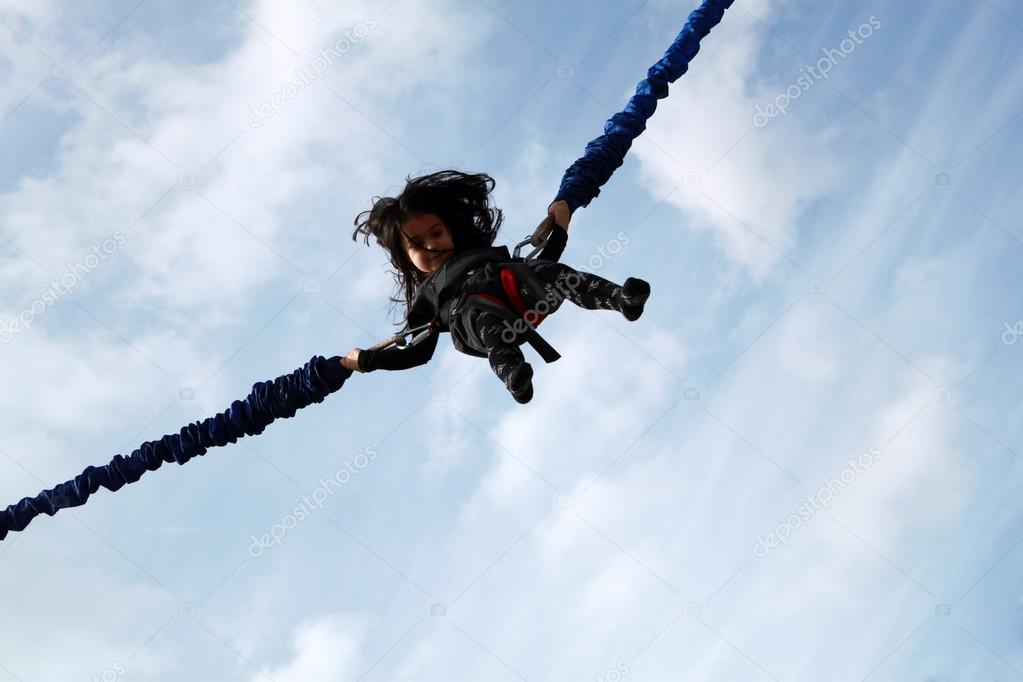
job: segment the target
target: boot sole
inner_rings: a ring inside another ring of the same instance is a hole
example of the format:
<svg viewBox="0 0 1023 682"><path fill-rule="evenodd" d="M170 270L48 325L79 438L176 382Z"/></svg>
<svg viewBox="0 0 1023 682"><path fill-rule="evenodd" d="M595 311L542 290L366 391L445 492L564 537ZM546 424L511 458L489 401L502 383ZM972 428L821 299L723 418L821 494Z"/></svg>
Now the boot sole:
<svg viewBox="0 0 1023 682"><path fill-rule="evenodd" d="M533 393L531 381L533 374L532 366L528 362L524 362L511 373L507 386L513 397L518 403L526 403L531 400Z"/></svg>
<svg viewBox="0 0 1023 682"><path fill-rule="evenodd" d="M644 280L637 278L629 277L624 281L621 292L623 305L622 315L629 321L634 321L639 319L643 313L645 303L649 296L651 291L649 283Z"/></svg>

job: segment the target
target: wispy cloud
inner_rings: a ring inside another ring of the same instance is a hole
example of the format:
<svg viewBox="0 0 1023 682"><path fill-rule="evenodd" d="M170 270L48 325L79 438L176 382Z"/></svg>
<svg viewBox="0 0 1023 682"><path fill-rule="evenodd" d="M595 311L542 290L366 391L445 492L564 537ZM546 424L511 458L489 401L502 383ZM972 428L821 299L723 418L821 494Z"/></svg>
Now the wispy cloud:
<svg viewBox="0 0 1023 682"><path fill-rule="evenodd" d="M912 2L834 9L763 0L733 5L600 198L574 217L566 260L618 282L631 274L653 282L653 295L640 322L566 305L541 330L564 357L548 366L525 349L536 370L534 401L517 406L484 360L459 355L443 341L430 365L406 373L357 375L337 396L236 445L44 520L0 545L0 571L17 590L4 601L0 671L15 679L114 675L177 678L202 670L227 678L662 679L878 679L1010 675L1022 669L1012 575L1019 567L1017 481L1023 448L1014 391L1019 346L1001 342L1004 325L1020 319L1018 202L1011 161L1020 145L1013 27L1002 4L921 12ZM534 6L397 2L230 5L217 27L217 49L159 49L149 3L81 23L61 5L0 6L5 111L4 138L48 159L5 163L0 198L0 321L15 318L65 269L119 229L126 243L0 349L7 390L0 397L0 488L6 504L229 404L252 386L320 354L340 354L389 332L383 253L350 241L352 219L377 195L397 193L405 176L461 162L496 175L510 243L540 220L562 169L581 149L565 142L597 135L608 88L623 105L641 74L630 63L653 63L685 14L670 2L598 8L600 15L571 29ZM264 558L247 554L252 534L282 524L297 500L368 445L378 456ZM755 110L874 13L883 26L764 127L753 124ZM375 25L314 78L315 59L370 17ZM837 495L807 519L791 516L830 480ZM787 542L758 557L755 538L785 525ZM881 454L863 471L848 476L849 460L873 448ZM277 101L280 110L252 126L252 104ZM55 636L51 603L68 605ZM57 143L26 136L35 124Z"/></svg>

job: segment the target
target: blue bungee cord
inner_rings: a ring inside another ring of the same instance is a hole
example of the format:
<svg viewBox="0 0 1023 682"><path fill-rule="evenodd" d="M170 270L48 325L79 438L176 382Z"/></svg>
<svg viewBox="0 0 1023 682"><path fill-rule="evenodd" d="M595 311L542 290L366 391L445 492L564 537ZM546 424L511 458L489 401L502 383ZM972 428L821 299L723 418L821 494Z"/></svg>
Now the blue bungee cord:
<svg viewBox="0 0 1023 682"><path fill-rule="evenodd" d="M315 356L301 368L270 381L256 383L245 400L237 400L224 412L184 427L176 434L165 435L159 440L145 442L128 457L118 454L106 466L90 466L73 479L20 501L0 512L0 541L11 531L22 531L39 514L55 515L60 509L83 505L101 486L113 491L140 479L145 472L156 470L165 462L183 464L193 457L204 455L209 448L236 442L238 438L260 434L275 419L292 417L300 409L323 400L330 394L340 389L353 372L341 365L341 356ZM700 42L721 19L734 0L705 0L689 16L681 31L660 60L647 70L647 78L639 82L625 109L606 121L603 134L586 145L584 154L565 171L555 200L565 200L572 211L588 205L623 161L634 139L643 132L660 99L667 97L669 84L685 74L692 59L699 52Z"/></svg>

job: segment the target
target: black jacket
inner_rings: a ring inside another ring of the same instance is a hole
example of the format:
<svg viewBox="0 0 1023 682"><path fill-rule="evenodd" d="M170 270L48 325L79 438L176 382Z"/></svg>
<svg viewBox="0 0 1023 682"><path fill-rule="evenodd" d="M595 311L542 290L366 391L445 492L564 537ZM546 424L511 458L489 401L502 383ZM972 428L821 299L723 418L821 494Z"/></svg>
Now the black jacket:
<svg viewBox="0 0 1023 682"><path fill-rule="evenodd" d="M407 321L409 328L414 328L430 321L435 323L429 333L420 332L421 336L404 348L393 346L379 350L359 349L359 370L366 372L378 369L395 370L406 369L424 364L430 360L435 351L440 332L450 331L450 309L461 293L461 287L468 273L490 262L506 262L512 260L507 245L468 250L452 254L425 280L420 284L410 306ZM559 227L552 230L545 248L536 256L540 259L558 261L567 243L567 230ZM477 355L457 340L453 339L458 350Z"/></svg>

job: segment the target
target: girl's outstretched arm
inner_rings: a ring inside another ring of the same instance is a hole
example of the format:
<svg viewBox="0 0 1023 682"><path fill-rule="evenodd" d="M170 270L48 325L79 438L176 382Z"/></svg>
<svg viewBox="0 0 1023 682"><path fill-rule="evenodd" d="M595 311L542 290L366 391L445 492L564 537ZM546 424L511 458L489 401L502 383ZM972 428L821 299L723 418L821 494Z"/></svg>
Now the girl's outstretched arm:
<svg viewBox="0 0 1023 682"><path fill-rule="evenodd" d="M436 349L439 332L432 331L420 341L403 348L393 346L376 351L368 349L355 348L342 358L341 363L346 368L362 372L370 372L378 369L393 370L400 370L407 369L427 363L432 357Z"/></svg>

